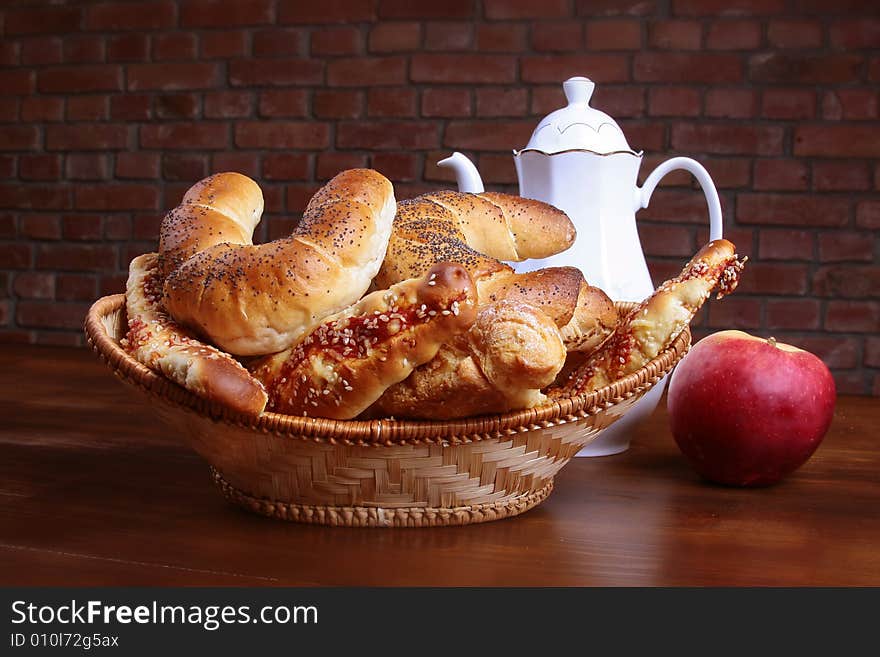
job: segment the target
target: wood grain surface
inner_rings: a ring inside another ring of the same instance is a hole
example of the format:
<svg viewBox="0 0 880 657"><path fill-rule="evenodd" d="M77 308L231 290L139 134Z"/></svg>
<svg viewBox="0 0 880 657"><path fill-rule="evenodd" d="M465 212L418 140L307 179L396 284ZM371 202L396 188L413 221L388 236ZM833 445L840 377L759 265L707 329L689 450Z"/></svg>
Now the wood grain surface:
<svg viewBox="0 0 880 657"><path fill-rule="evenodd" d="M521 516L481 525L423 529L359 529L298 525L251 515L227 504L210 482L207 465L151 415L88 350L4 345L0 354L0 585L98 585L377 586L428 585L437 586L880 585L880 400L864 397L841 397L831 430L811 461L777 486L752 490L725 488L705 483L690 470L672 441L663 404L636 433L630 451L611 457L574 459L557 476L555 490L543 504Z"/></svg>

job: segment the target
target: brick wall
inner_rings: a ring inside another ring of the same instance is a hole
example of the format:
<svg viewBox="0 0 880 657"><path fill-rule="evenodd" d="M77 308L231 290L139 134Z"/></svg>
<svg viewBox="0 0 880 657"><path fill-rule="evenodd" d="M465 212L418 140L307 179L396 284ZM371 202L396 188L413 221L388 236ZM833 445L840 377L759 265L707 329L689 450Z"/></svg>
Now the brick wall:
<svg viewBox="0 0 880 657"><path fill-rule="evenodd" d="M645 170L672 154L687 154L704 162L720 189L727 233L752 260L737 295L704 309L697 321L699 335L731 326L798 344L822 356L835 372L841 392L880 394L880 239L880 8L872 0L433 0L319 0L199 0L182 2L4 3L0 23L0 341L81 345L80 321L94 297L122 290L130 257L155 247L159 219L191 183L211 172L236 169L261 181L268 209L258 237L272 240L288 231L315 188L343 167L375 166L395 183L399 199L452 183L434 162L458 149L476 159L489 188L515 191L511 148L524 146L539 117L563 104L560 82L570 75L589 75L598 85L593 104L618 118L632 146L646 152ZM686 175L668 177L640 217L640 232L656 281L673 273L707 236L704 200Z"/></svg>

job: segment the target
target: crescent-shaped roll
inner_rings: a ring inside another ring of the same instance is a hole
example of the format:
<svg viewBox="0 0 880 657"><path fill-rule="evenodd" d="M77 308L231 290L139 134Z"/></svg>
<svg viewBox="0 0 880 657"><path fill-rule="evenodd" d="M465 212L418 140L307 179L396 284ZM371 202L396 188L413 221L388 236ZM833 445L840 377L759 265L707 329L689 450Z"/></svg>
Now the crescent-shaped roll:
<svg viewBox="0 0 880 657"><path fill-rule="evenodd" d="M318 324L325 317L350 305L363 296L384 260L396 206L392 185L384 176L370 169L351 169L338 174L314 195L291 236L255 246L251 238L263 209L262 193L256 183L241 174L223 173L210 176L190 188L180 205L166 215L160 227L159 249L164 276L164 305L172 318L231 354L250 356L281 352Z"/></svg>
<svg viewBox="0 0 880 657"><path fill-rule="evenodd" d="M129 330L120 345L141 363L162 374L179 385L202 397L248 415L258 415L263 411L267 402L267 394L261 383L251 376L241 364L227 354L198 340L167 315L161 307L161 273L157 253L148 253L136 257L131 261L126 289L126 308Z"/></svg>
<svg viewBox="0 0 880 657"><path fill-rule="evenodd" d="M350 419L356 417L382 395L388 387L404 379L418 366L434 358L441 346L466 329L474 320L476 295L471 276L458 264L440 263L430 268L425 276L401 282L387 289L373 292L343 311L325 318L323 322L288 350L253 362L250 367L255 377L265 385L269 395L269 409L281 413L338 419Z"/></svg>

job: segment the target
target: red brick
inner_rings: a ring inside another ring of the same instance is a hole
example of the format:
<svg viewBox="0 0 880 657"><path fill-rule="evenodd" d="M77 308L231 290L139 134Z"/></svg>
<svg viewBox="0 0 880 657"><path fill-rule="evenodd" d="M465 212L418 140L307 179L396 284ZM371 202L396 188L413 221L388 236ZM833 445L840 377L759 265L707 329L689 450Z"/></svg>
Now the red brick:
<svg viewBox="0 0 880 657"><path fill-rule="evenodd" d="M107 46L107 59L111 62L121 62L144 61L148 59L149 45L146 35L135 33L126 33L113 36L108 39Z"/></svg>
<svg viewBox="0 0 880 657"><path fill-rule="evenodd" d="M759 239L759 248L758 253L761 260L792 260L809 261L813 260L813 234L807 231L791 230L781 230L763 229L758 233Z"/></svg>
<svg viewBox="0 0 880 657"><path fill-rule="evenodd" d="M173 27L175 20L174 2L139 2L137 3L106 3L89 7L86 14L85 27L90 30L113 31L141 30Z"/></svg>
<svg viewBox="0 0 880 657"><path fill-rule="evenodd" d="M706 16L731 16L771 14L777 14L783 11L785 7L785 0L673 0L672 10L675 15Z"/></svg>
<svg viewBox="0 0 880 657"><path fill-rule="evenodd" d="M877 49L880 44L880 19L861 18L837 21L830 26L830 42L833 47L849 50L856 49Z"/></svg>
<svg viewBox="0 0 880 657"><path fill-rule="evenodd" d="M232 171L241 173L249 176L253 178L258 178L260 174L260 169L257 154L247 152L230 151L226 152L217 152L213 153L211 168L212 172Z"/></svg>
<svg viewBox="0 0 880 657"><path fill-rule="evenodd" d="M621 118L636 118L644 115L645 109L645 94L642 88L629 85L624 86L605 85L596 91L591 100L591 106L598 108L614 117Z"/></svg>
<svg viewBox="0 0 880 657"><path fill-rule="evenodd" d="M228 147L228 127L224 124L200 122L194 123L184 123L144 125L140 127L140 143L143 148L170 149L224 149Z"/></svg>
<svg viewBox="0 0 880 657"><path fill-rule="evenodd" d="M95 123L93 124L63 125L51 125L46 127L46 149L51 150L99 150L122 149L126 148L128 144L128 127L123 124L115 124Z"/></svg>
<svg viewBox="0 0 880 657"><path fill-rule="evenodd" d="M37 148L39 141L39 132L35 126L13 125L0 126L0 150L31 150Z"/></svg>
<svg viewBox="0 0 880 657"><path fill-rule="evenodd" d="M267 29L256 31L253 35L253 54L258 57L299 56L305 54L306 35L301 28Z"/></svg>
<svg viewBox="0 0 880 657"><path fill-rule="evenodd" d="M271 90L260 93L259 112L260 116L273 117L306 117L308 113L308 94L306 90L296 89L292 90Z"/></svg>
<svg viewBox="0 0 880 657"><path fill-rule="evenodd" d="M22 121L31 122L58 121L62 119L63 113L63 99L57 97L41 96L32 96L34 97L23 98L21 105L21 117Z"/></svg>
<svg viewBox="0 0 880 657"><path fill-rule="evenodd" d="M832 371L836 389L838 395L861 395L866 393L865 375L859 371Z"/></svg>
<svg viewBox="0 0 880 657"><path fill-rule="evenodd" d="M14 122L18 120L18 108L19 102L17 98L13 97L7 97L5 98L0 98L0 122ZM26 98L22 100L24 101L30 100Z"/></svg>
<svg viewBox="0 0 880 657"><path fill-rule="evenodd" d="M322 181L328 180L343 170L354 168L361 168L367 166L367 159L366 155L358 153L325 151L318 154L316 164L315 179Z"/></svg>
<svg viewBox="0 0 880 657"><path fill-rule="evenodd" d="M5 269L29 269L31 261L31 248L29 244L13 243L0 243L0 262L2 262Z"/></svg>
<svg viewBox="0 0 880 657"><path fill-rule="evenodd" d="M739 56L732 54L710 54L704 53L696 54L645 52L635 54L633 67L634 79L638 81L679 83L686 80L690 83L737 83L743 81L743 65Z"/></svg>
<svg viewBox="0 0 880 657"><path fill-rule="evenodd" d="M694 223L702 225L707 224L707 211L705 199L702 195L691 190L665 189L661 187L656 190L652 196L649 207L640 211L639 218L648 220L681 223ZM722 196L722 210L726 204L725 200Z"/></svg>
<svg viewBox="0 0 880 657"><path fill-rule="evenodd" d="M361 116L363 105L363 95L362 91L316 90L313 99L313 112L318 119L352 119Z"/></svg>
<svg viewBox="0 0 880 657"><path fill-rule="evenodd" d="M417 110L417 90L410 88L389 88L379 89L373 88L368 91L367 104L367 115L371 117L399 117L403 118L416 116Z"/></svg>
<svg viewBox="0 0 880 657"><path fill-rule="evenodd" d="M291 121L283 122L245 122L236 123L235 130L235 144L240 148L265 148L269 149L290 148L311 150L329 147L329 126L325 123L303 121L295 122Z"/></svg>
<svg viewBox="0 0 880 657"><path fill-rule="evenodd" d="M712 22L709 27L706 39L706 47L713 50L755 50L761 45L761 23L756 21L736 20Z"/></svg>
<svg viewBox="0 0 880 657"><path fill-rule="evenodd" d="M701 47L702 31L702 24L696 21L674 20L658 20L648 24L648 42L651 47L657 49L682 50L696 50Z"/></svg>
<svg viewBox="0 0 880 657"><path fill-rule="evenodd" d="M814 85L821 84L846 83L856 79L864 62L862 56L847 54L824 54L772 52L753 55L749 58L750 77L753 81L788 84L801 83Z"/></svg>
<svg viewBox="0 0 880 657"><path fill-rule="evenodd" d="M858 232L834 232L819 233L819 262L871 262L873 258L875 242L873 234Z"/></svg>
<svg viewBox="0 0 880 657"><path fill-rule="evenodd" d="M709 89L706 93L705 104L705 116L715 118L749 118L755 116L757 112L758 98L757 92L752 89L728 88Z"/></svg>
<svg viewBox="0 0 880 657"><path fill-rule="evenodd" d="M638 230L644 253L648 256L691 256L695 250L693 231L687 227L648 223L643 221L638 223Z"/></svg>
<svg viewBox="0 0 880 657"><path fill-rule="evenodd" d="M521 58L521 76L524 81L532 83L558 83L562 80L575 75L581 75L588 70L591 79L597 83L616 82L625 82L629 80L629 69L627 56L615 54L604 54L600 55L568 55L530 56Z"/></svg>
<svg viewBox="0 0 880 657"><path fill-rule="evenodd" d="M436 148L439 144L438 126L434 122L414 121L403 122L385 121L378 121L369 123L353 122L342 122L337 125L336 146L345 149L349 148L362 149L391 150Z"/></svg>
<svg viewBox="0 0 880 657"><path fill-rule="evenodd" d="M19 56L21 64L29 66L39 66L62 63L62 41L56 37L37 37L35 38L25 39L21 40L19 50Z"/></svg>
<svg viewBox="0 0 880 657"><path fill-rule="evenodd" d="M334 27L312 31L310 47L313 56L336 55L352 55L362 52L362 40L361 31L354 27Z"/></svg>
<svg viewBox="0 0 880 657"><path fill-rule="evenodd" d="M99 281L98 296L103 296L120 293L124 293L126 288L126 275L117 275L109 276L105 275L100 277ZM148 252L151 247L145 247L142 252ZM127 260L130 261L131 257Z"/></svg>
<svg viewBox="0 0 880 657"><path fill-rule="evenodd" d="M19 177L24 180L56 180L60 178L61 170L61 159L59 155L41 154L27 154L19 156Z"/></svg>
<svg viewBox="0 0 880 657"><path fill-rule="evenodd" d="M794 154L800 156L880 158L880 139L877 139L877 130L875 126L861 125L829 125L825 123L821 124L800 125L795 128L794 137Z"/></svg>
<svg viewBox="0 0 880 657"><path fill-rule="evenodd" d="M161 172L163 178L167 180L196 181L205 177L206 173L206 159L200 155L175 153L165 153L162 157Z"/></svg>
<svg viewBox="0 0 880 657"><path fill-rule="evenodd" d="M185 28L196 27L220 27L243 26L267 24L273 22L273 2L269 0L190 0L180 6L180 25Z"/></svg>
<svg viewBox="0 0 880 657"><path fill-rule="evenodd" d="M196 38L195 34L184 32L173 32L169 33L156 35L152 37L152 57L153 61L188 59L194 59L196 54Z"/></svg>
<svg viewBox="0 0 880 657"><path fill-rule="evenodd" d="M480 155L478 162L478 168L483 181L488 184L494 184L513 185L518 182L513 159L510 154L498 154L484 153ZM433 168L442 171L449 171L435 166L438 159L430 161Z"/></svg>
<svg viewBox="0 0 880 657"><path fill-rule="evenodd" d="M297 59L256 59L234 60L229 63L229 81L234 86L304 86L320 84L323 80L323 63L319 61L310 59Z"/></svg>
<svg viewBox="0 0 880 657"><path fill-rule="evenodd" d="M14 95L28 95L34 92L34 74L33 70L16 69L14 70L0 70L0 83L5 94ZM41 76L45 74L41 72Z"/></svg>
<svg viewBox="0 0 880 657"><path fill-rule="evenodd" d="M742 193L737 195L737 205L736 218L738 223L745 224L792 225L813 226L845 226L849 219L848 215L849 203L847 199L828 196L758 193Z"/></svg>
<svg viewBox="0 0 880 657"><path fill-rule="evenodd" d="M857 333L876 333L880 327L880 303L867 301L845 301L831 300L827 304L824 327L827 331Z"/></svg>
<svg viewBox="0 0 880 657"><path fill-rule="evenodd" d="M880 368L880 337L870 337L866 337L865 348L864 365L871 367Z"/></svg>
<svg viewBox="0 0 880 657"><path fill-rule="evenodd" d="M423 54L412 55L410 75L413 82L444 83L514 83L516 78L516 58L504 55L467 55ZM527 79L524 72L524 80L531 81Z"/></svg>
<svg viewBox="0 0 880 657"><path fill-rule="evenodd" d="M159 157L157 153L143 152L119 152L116 157L116 165L115 174L118 178L129 179L154 179L158 177L159 173Z"/></svg>
<svg viewBox="0 0 880 657"><path fill-rule="evenodd" d="M533 24L531 31L531 45L534 50L544 52L570 52L582 50L584 42L584 28L581 23L568 21L556 21L554 22L542 22ZM597 39L601 42L601 36Z"/></svg>
<svg viewBox="0 0 880 657"><path fill-rule="evenodd" d="M114 95L110 97L110 115L113 120L127 120L131 121L148 120L152 117L151 106L151 96L143 94L137 94L128 93L120 95Z"/></svg>
<svg viewBox="0 0 880 657"><path fill-rule="evenodd" d="M416 154L408 153L376 153L372 155L370 166L379 171L395 183L417 180L421 169L421 156Z"/></svg>
<svg viewBox="0 0 880 657"><path fill-rule="evenodd" d="M639 21L624 19L613 19L609 20L593 20L586 22L585 31L586 49L591 50L637 50L641 48L642 42L642 27Z"/></svg>
<svg viewBox="0 0 880 657"><path fill-rule="evenodd" d="M19 62L19 55L17 46L18 44L11 40L0 41L0 66L16 66Z"/></svg>
<svg viewBox="0 0 880 657"><path fill-rule="evenodd" d="M768 23L767 30L768 45L775 48L783 48L806 49L820 47L822 43L822 23L817 20L773 20Z"/></svg>
<svg viewBox="0 0 880 657"><path fill-rule="evenodd" d="M228 58L245 56L247 48L247 32L227 30L225 31L210 31L201 33L200 46L200 54L202 58ZM254 34L255 43L257 38Z"/></svg>
<svg viewBox="0 0 880 657"><path fill-rule="evenodd" d="M204 97L204 114L206 118L238 118L250 116L252 112L253 100L252 95L248 92L226 91L218 92L206 93Z"/></svg>
<svg viewBox="0 0 880 657"><path fill-rule="evenodd" d="M805 264L790 264L768 263L755 261L748 264L740 282L737 292L744 294L755 293L769 295L804 295L808 289L808 278L809 266Z"/></svg>
<svg viewBox="0 0 880 657"><path fill-rule="evenodd" d="M265 155L263 159L262 174L268 180L308 180L310 176L310 156L305 153L287 153L279 154L271 153Z"/></svg>
<svg viewBox="0 0 880 657"><path fill-rule="evenodd" d="M153 240L158 234L162 216L156 214L140 215L134 216L132 236L134 240Z"/></svg>
<svg viewBox="0 0 880 657"><path fill-rule="evenodd" d="M114 246L103 244L78 244L56 243L37 245L35 265L37 269L57 271L114 271L116 263L116 250Z"/></svg>
<svg viewBox="0 0 880 657"><path fill-rule="evenodd" d="M155 114L157 118L166 119L190 119L197 118L199 114L200 102L200 97L196 94L162 94L155 97Z"/></svg>
<svg viewBox="0 0 880 657"><path fill-rule="evenodd" d="M680 123L672 126L671 139L671 146L678 151L693 153L703 152L725 154L750 154L769 155L782 154L784 131L782 127L738 124L692 123Z"/></svg>
<svg viewBox="0 0 880 657"><path fill-rule="evenodd" d="M278 22L284 24L290 23L305 24L336 23L353 23L370 21L375 19L374 0L325 0L319 3L305 2L281 2L278 11Z"/></svg>
<svg viewBox="0 0 880 657"><path fill-rule="evenodd" d="M809 330L816 329L820 326L821 313L819 301L808 299L770 299L766 301L765 312L766 328L772 330L784 329L797 330Z"/></svg>
<svg viewBox="0 0 880 657"><path fill-rule="evenodd" d="M60 301L87 301L94 300L97 295L97 280L95 276L91 275L59 273L56 277L55 284L55 298Z"/></svg>
<svg viewBox="0 0 880 657"><path fill-rule="evenodd" d="M534 120L527 121L454 121L449 123L445 133L444 146L460 150L466 149L481 150L499 150L509 152L514 146L526 144L535 126Z"/></svg>
<svg viewBox="0 0 880 657"><path fill-rule="evenodd" d="M210 89L218 85L220 78L220 70L217 64L204 62L182 62L178 63L144 64L134 64L127 67L127 91L154 90Z"/></svg>
<svg viewBox="0 0 880 657"><path fill-rule="evenodd" d="M70 207L70 190L66 187L55 185L24 185L17 183L0 183L0 208L37 209L64 209Z"/></svg>
<svg viewBox="0 0 880 657"><path fill-rule="evenodd" d="M701 95L699 90L689 87L662 86L649 89L648 99L648 113L652 116L671 116L680 117L701 115Z"/></svg>
<svg viewBox="0 0 880 657"><path fill-rule="evenodd" d="M40 301L20 301L16 307L16 322L18 326L42 328L77 329L81 327L89 307L88 303L57 303L53 301Z"/></svg>
<svg viewBox="0 0 880 657"><path fill-rule="evenodd" d="M832 336L796 336L783 340L787 343L813 353L825 362L828 367L844 369L858 367L858 344L855 339Z"/></svg>
<svg viewBox="0 0 880 657"><path fill-rule="evenodd" d="M104 239L117 241L121 240L126 241L131 238L131 223L130 218L127 214L115 215L104 215Z"/></svg>
<svg viewBox="0 0 880 657"><path fill-rule="evenodd" d="M81 21L81 9L77 7L43 7L8 9L5 15L4 32L6 36L29 34L45 34L49 33L68 34L75 33L79 28Z"/></svg>
<svg viewBox="0 0 880 657"><path fill-rule="evenodd" d="M860 201L856 207L856 223L858 227L874 230L880 229L880 201Z"/></svg>
<svg viewBox="0 0 880 657"><path fill-rule="evenodd" d="M567 0L544 0L538 3L531 0L483 0L483 7L486 18L493 20L508 20L554 18L561 18L570 16L569 4Z"/></svg>
<svg viewBox="0 0 880 657"><path fill-rule="evenodd" d="M647 123L640 121L633 121L621 118L618 122L630 145L634 150L659 151L665 147L666 139L666 126L662 123Z"/></svg>
<svg viewBox="0 0 880 657"><path fill-rule="evenodd" d="M472 115L471 91L467 89L426 88L422 93L421 108L422 115L426 117L442 117L446 118L465 117Z"/></svg>
<svg viewBox="0 0 880 657"><path fill-rule="evenodd" d="M102 235L102 223L101 216L97 215L68 215L63 217L62 225L63 227L63 236L65 240L74 240L91 241L100 240Z"/></svg>
<svg viewBox="0 0 880 657"><path fill-rule="evenodd" d="M850 265L824 266L819 268L815 273L813 280L813 292L820 296L838 298L867 298L880 296L880 266L865 266L849 264ZM880 324L875 328L880 329Z"/></svg>
<svg viewBox="0 0 880 657"><path fill-rule="evenodd" d="M479 52L521 52L526 50L527 38L527 25L515 24L493 24L483 23L476 26L476 47Z"/></svg>
<svg viewBox="0 0 880 657"><path fill-rule="evenodd" d="M82 186L78 186L75 190L75 201L77 209L92 210L118 210L141 209L155 209L158 205L158 190L153 186L124 183L126 184Z"/></svg>
<svg viewBox="0 0 880 657"><path fill-rule="evenodd" d="M429 51L460 51L473 49L474 41L474 27L472 23L450 22L431 22L425 24L425 34L423 44L423 49Z"/></svg>
<svg viewBox="0 0 880 657"><path fill-rule="evenodd" d="M762 97L762 115L767 118L774 119L807 119L815 117L816 111L816 96L815 91L807 89L775 88L764 90Z"/></svg>
<svg viewBox="0 0 880 657"><path fill-rule="evenodd" d="M761 325L761 303L758 299L746 298L738 298L734 296L726 298L720 301L710 301L708 311L709 315L707 325L714 329L758 329Z"/></svg>
<svg viewBox="0 0 880 657"><path fill-rule="evenodd" d="M71 96L67 98L66 117L68 121L99 121L109 119L108 104L108 96Z"/></svg>
<svg viewBox="0 0 880 657"><path fill-rule="evenodd" d="M53 273L43 272L22 272L16 275L14 282L13 291L19 298L32 299L49 299L54 298L55 288L55 279Z"/></svg>
<svg viewBox="0 0 880 657"><path fill-rule="evenodd" d="M21 234L25 237L32 239L43 240L53 240L60 239L62 234L60 218L58 215L28 214L21 217Z"/></svg>
<svg viewBox="0 0 880 657"><path fill-rule="evenodd" d="M701 157L700 161L709 173L718 189L735 189L749 186L750 181L751 161L743 158L719 158ZM690 175L685 174L685 184L694 189L699 188L695 180ZM669 178L665 177L663 182L664 186Z"/></svg>
<svg viewBox="0 0 880 657"><path fill-rule="evenodd" d="M407 83L406 68L406 58L394 56L392 57L350 58L330 61L327 66L327 81L330 86L344 86L352 87L386 85L398 85Z"/></svg>
<svg viewBox="0 0 880 657"><path fill-rule="evenodd" d="M870 190L871 186L872 171L868 164L863 162L833 161L821 161L813 163L813 188L817 191L863 191Z"/></svg>
<svg viewBox="0 0 880 657"><path fill-rule="evenodd" d="M421 41L421 25L416 22L395 22L391 23L379 23L371 27L369 34L368 45L369 51L381 53L413 51L418 49Z"/></svg>
<svg viewBox="0 0 880 657"><path fill-rule="evenodd" d="M842 89L826 92L823 98L822 109L823 118L831 120L872 120L880 118L880 105L877 91L873 89Z"/></svg>
<svg viewBox="0 0 880 657"><path fill-rule="evenodd" d="M66 37L63 44L64 52L64 59L68 64L79 63L94 63L103 62L105 55L105 40L103 36L91 35L76 37Z"/></svg>
<svg viewBox="0 0 880 657"><path fill-rule="evenodd" d="M493 117L498 116L519 117L527 114L528 106L528 89L512 88L497 88L487 87L476 89L476 115L482 117Z"/></svg>
<svg viewBox="0 0 880 657"><path fill-rule="evenodd" d="M382 0L379 7L379 17L395 19L465 19L473 17L475 13L475 0L444 0L444 2L413 2L409 0Z"/></svg>

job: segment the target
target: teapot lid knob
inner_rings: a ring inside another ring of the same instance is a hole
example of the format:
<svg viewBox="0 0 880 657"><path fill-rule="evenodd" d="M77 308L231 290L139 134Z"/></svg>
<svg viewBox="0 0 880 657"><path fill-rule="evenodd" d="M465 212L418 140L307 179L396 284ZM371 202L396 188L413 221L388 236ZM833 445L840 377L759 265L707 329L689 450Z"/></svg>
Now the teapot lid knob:
<svg viewBox="0 0 880 657"><path fill-rule="evenodd" d="M563 83L563 88L566 98L570 104L589 105L589 101L595 88L595 83L585 77L578 76L570 78Z"/></svg>

